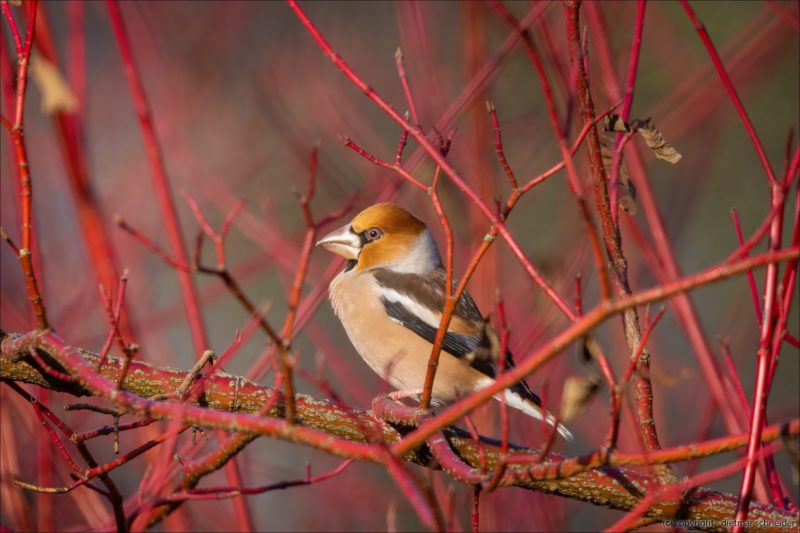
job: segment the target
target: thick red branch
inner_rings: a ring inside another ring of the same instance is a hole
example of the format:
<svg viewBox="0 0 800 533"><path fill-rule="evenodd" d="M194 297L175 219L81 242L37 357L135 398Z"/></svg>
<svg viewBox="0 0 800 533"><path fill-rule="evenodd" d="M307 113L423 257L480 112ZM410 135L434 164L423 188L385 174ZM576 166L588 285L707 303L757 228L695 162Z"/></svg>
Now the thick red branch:
<svg viewBox="0 0 800 533"><path fill-rule="evenodd" d="M87 389L75 390L49 380L24 361L25 352L32 344L39 346L77 375L92 394L107 398L115 405L142 414L146 412L156 418L172 419L177 415L179 422L280 438L351 458L384 463L388 458L380 445L366 444L367 440L379 439L387 444L398 441L400 435L388 425L377 422L370 412L351 410L298 395L298 416L303 425L291 425L279 418L281 406L277 405L262 417L250 414L261 410L273 391L234 376L218 375L210 378L205 388L206 407L178 405L173 402L147 400L143 397L171 391L184 380L185 372L158 368L136 360L123 391L116 391L114 383L122 362L112 358L99 374L94 372L96 356L78 351L53 334L34 333L6 338L0 346L0 378L24 381L83 395ZM509 468L503 483L555 494L625 510L632 509L642 501L644 492L655 480L637 472L606 467L601 470L590 470L559 480L539 480L526 474L527 465ZM675 496L660 498L644 509L647 516L661 520L678 516L689 519L704 519L713 524L730 517L735 497L697 488L690 500ZM496 443L486 441L479 445L472 439L456 431L447 429L447 441L458 455L441 455L453 459L447 466L461 468L458 463L465 462L466 473L480 464L480 449L484 453L487 469L492 470L507 457ZM782 531L783 527L770 527L770 523L784 522L795 519L791 513L774 507L753 503L750 518L762 522L754 531ZM710 443L705 448L729 449L742 441L743 437ZM526 456L538 455L536 451L510 446L510 454ZM409 453L404 459L428 462L427 457ZM776 428L767 428L765 436L775 438L780 430ZM792 434L798 430L797 422L793 422L784 430ZM560 462L566 459L551 453L551 461ZM722 529L712 525L708 529L718 531ZM683 451L691 457L689 449Z"/></svg>

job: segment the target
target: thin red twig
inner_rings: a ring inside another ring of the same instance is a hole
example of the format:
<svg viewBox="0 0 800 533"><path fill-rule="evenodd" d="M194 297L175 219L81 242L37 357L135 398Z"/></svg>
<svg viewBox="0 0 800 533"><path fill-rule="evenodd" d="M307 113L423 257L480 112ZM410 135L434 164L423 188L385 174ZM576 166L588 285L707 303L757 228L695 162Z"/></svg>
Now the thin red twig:
<svg viewBox="0 0 800 533"><path fill-rule="evenodd" d="M128 347L123 339L119 328L121 312L127 285L127 269L120 279L117 294L116 305L112 311L112 297L107 292L104 287L100 286L102 299L107 312L110 329L100 354L97 366L99 370L105 362L112 343L116 337L119 341L120 345L121 355L128 355ZM120 383L124 380L124 373L123 371Z"/></svg>
<svg viewBox="0 0 800 533"><path fill-rule="evenodd" d="M399 47L395 53L395 57L398 74L409 108L410 115L415 127L420 127L420 123L410 86L404 66L403 55L402 51Z"/></svg>
<svg viewBox="0 0 800 533"><path fill-rule="evenodd" d="M638 0L635 25L625 89L623 95L623 102L620 117L624 122L629 122L634 94L634 89L637 75L642 39L646 5L646 0ZM619 163L616 163L617 168L612 171L609 187L609 199L611 207L612 219L615 225L618 225L618 203ZM615 161L622 159L623 141L624 133L618 133L615 137L612 152Z"/></svg>
<svg viewBox="0 0 800 533"><path fill-rule="evenodd" d="M23 129L24 113L27 92L28 72L38 9L38 0L31 0L28 5L28 13L25 38L23 43L17 26L7 2L3 2L3 13L11 29L17 52L17 64L14 120L11 130L11 135L15 151L20 187L20 208L21 242L18 256L25 280L27 293L39 329L47 329L49 325L46 315L46 310L41 296L33 259L32 180Z"/></svg>
<svg viewBox="0 0 800 533"><path fill-rule="evenodd" d="M758 291L753 273L748 271L747 278L753 301L758 325L761 326L762 322L762 316L759 301ZM740 248L743 248L745 245L737 209L731 209L731 213L734 223L736 233ZM741 255L741 257L748 257L749 255L748 251L744 250Z"/></svg>
<svg viewBox="0 0 800 533"><path fill-rule="evenodd" d="M353 459L347 459L336 468L328 472L312 477L308 468L306 478L292 481L284 481L258 487L208 487L189 489L173 493L166 497L158 499L155 505L161 505L173 502L189 500L205 500L224 499L246 495L252 495L299 486L315 484L331 478L339 474L352 464Z"/></svg>
<svg viewBox="0 0 800 533"><path fill-rule="evenodd" d="M76 443L111 434L115 434L126 431L148 426L155 422L155 420L143 418L145 419L136 420L125 424L105 425L98 428L80 433L75 434L70 438Z"/></svg>
<svg viewBox="0 0 800 533"><path fill-rule="evenodd" d="M44 487L23 482L15 481L18 486L39 492L50 493L63 493L71 491L81 485L89 486L87 481L93 477L99 477L101 482L105 485L107 491L100 491L108 500L112 508L118 532L126 533L128 529L123 506L123 498L118 488L112 479L105 472L97 470L98 464L84 443L74 441L76 433L65 423L54 414L42 403L13 382L6 383L21 396L31 403L35 410L38 418L47 429L50 436L56 444L72 469L77 471L81 476L72 478L76 480L72 487ZM42 417L47 419L76 445L77 449L90 468L86 470L79 468L69 456L58 438Z"/></svg>
<svg viewBox="0 0 800 533"><path fill-rule="evenodd" d="M619 386L624 389L632 375L638 364L640 356L645 347L647 340L657 324L663 316L665 311L663 306L649 323L646 323L645 330L642 335L639 345L636 350L632 355L622 379Z"/></svg>
<svg viewBox="0 0 800 533"><path fill-rule="evenodd" d="M41 411L40 404L37 400L32 403L34 411L40 423L46 430L60 454L72 470L82 475L83 475L83 470L76 464L67 451L63 443L44 418Z"/></svg>
<svg viewBox="0 0 800 533"><path fill-rule="evenodd" d="M720 340L720 351L723 357L729 376L730 381L734 389L740 404L749 418L751 414L750 406L745 393L744 389L740 380L727 342Z"/></svg>
<svg viewBox="0 0 800 533"><path fill-rule="evenodd" d="M68 374L57 370L53 368L40 357L35 349L31 348L29 352L34 361L39 365L43 372L56 379L71 383L76 382L75 378Z"/></svg>
<svg viewBox="0 0 800 533"><path fill-rule="evenodd" d="M497 154L497 157L504 171L513 191L519 188L516 178L506 159L502 141L502 134L497 116L496 109L492 102L487 101L487 110L489 111L495 135L495 150Z"/></svg>
<svg viewBox="0 0 800 533"><path fill-rule="evenodd" d="M727 72L717 51L704 25L686 0L680 0L684 10L694 25L703 43L726 90L740 117L761 162L770 184L777 184L777 180L760 139L739 97L735 87Z"/></svg>
<svg viewBox="0 0 800 533"><path fill-rule="evenodd" d="M148 249L159 257L166 264L176 270L190 272L191 268L187 262L179 262L171 257L170 255L149 238L134 228L124 220L121 216L117 215L114 219L115 223L124 231L131 235L135 239Z"/></svg>
<svg viewBox="0 0 800 533"><path fill-rule="evenodd" d="M445 302L440 323L435 336L427 366L423 389L419 405L421 409L429 409L435 376L438 365L438 360L447 332L450 320L455 310L460 294L453 296L454 245L453 231L438 195L438 185L441 168L437 166L434 175L432 185L430 189L430 196L444 233L446 242L445 263Z"/></svg>
<svg viewBox="0 0 800 533"><path fill-rule="evenodd" d="M14 18L7 0L2 0L0 3L0 7L9 25L11 32L17 55L20 56L23 54L23 46L18 26Z"/></svg>

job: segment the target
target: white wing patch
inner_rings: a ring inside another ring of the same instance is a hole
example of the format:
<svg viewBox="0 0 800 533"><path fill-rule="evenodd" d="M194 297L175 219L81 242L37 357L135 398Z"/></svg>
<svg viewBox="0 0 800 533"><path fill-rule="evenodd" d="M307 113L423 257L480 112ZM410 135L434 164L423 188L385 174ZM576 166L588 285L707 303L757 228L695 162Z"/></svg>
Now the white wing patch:
<svg viewBox="0 0 800 533"><path fill-rule="evenodd" d="M384 298L388 301L402 305L408 311L415 316L435 329L438 329L441 318L441 313L434 311L427 307L422 305L407 295L398 292L391 288L378 286L378 298ZM401 323L399 320L393 319L396 322Z"/></svg>

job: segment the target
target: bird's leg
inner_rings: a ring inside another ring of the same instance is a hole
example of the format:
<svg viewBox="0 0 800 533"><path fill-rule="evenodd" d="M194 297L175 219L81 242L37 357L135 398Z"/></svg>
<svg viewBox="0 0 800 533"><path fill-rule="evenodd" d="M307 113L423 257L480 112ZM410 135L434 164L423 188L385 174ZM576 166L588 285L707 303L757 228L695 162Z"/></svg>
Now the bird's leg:
<svg viewBox="0 0 800 533"><path fill-rule="evenodd" d="M373 399L372 406L373 413L377 421L383 421L393 424L397 424L414 427L418 426L430 415L430 411L421 411L417 408L408 406L400 402L400 399L420 394L422 390L416 389L414 390L407 390L397 391L387 394L381 395Z"/></svg>
<svg viewBox="0 0 800 533"><path fill-rule="evenodd" d="M400 400L407 398L412 398L418 401L423 391L420 387L416 389L407 389L395 391L388 394L388 398L396 402L401 403ZM423 409L418 406L414 408L414 413L413 418L418 422L423 419L432 415L433 413L432 409ZM431 403L431 407L437 406L440 404L434 400Z"/></svg>

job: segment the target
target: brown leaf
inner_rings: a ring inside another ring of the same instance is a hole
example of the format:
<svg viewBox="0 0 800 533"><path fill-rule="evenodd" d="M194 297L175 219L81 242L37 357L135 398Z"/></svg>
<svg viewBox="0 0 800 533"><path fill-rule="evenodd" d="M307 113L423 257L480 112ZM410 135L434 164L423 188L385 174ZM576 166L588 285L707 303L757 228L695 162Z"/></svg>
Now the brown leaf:
<svg viewBox="0 0 800 533"><path fill-rule="evenodd" d="M638 210L637 206L633 197L629 195L622 195L619 199L619 203L623 210L630 215L635 215Z"/></svg>
<svg viewBox="0 0 800 533"><path fill-rule="evenodd" d="M590 364L593 360L593 356L590 350L589 343L589 337L585 335L578 346L580 350L580 359L583 364Z"/></svg>
<svg viewBox="0 0 800 533"><path fill-rule="evenodd" d="M657 158L661 159L673 164L677 163L682 157L680 153L671 145L666 142L661 132L650 123L650 118L643 120L633 120L632 126L642 137L647 145L653 151Z"/></svg>
<svg viewBox="0 0 800 533"><path fill-rule="evenodd" d="M631 215L635 215L637 211L637 206L635 202L636 196L636 189L627 172L623 173L621 168L619 179L620 180L619 185L621 191L619 202L625 212Z"/></svg>
<svg viewBox="0 0 800 533"><path fill-rule="evenodd" d="M619 198L619 204L628 214L633 215L637 212L637 207L635 201L636 195L636 191L631 181L624 162L624 157L620 164L618 180ZM611 174L613 163L613 157L607 146L603 143L600 144L602 161L607 175Z"/></svg>
<svg viewBox="0 0 800 533"><path fill-rule="evenodd" d="M627 132L631 131L630 126L617 114L607 114L604 120L604 131L611 132Z"/></svg>
<svg viewBox="0 0 800 533"><path fill-rule="evenodd" d="M561 422L566 423L574 419L584 412L589 402L599 389L600 381L598 377L570 376L565 382L563 388L560 412Z"/></svg>
<svg viewBox="0 0 800 533"><path fill-rule="evenodd" d="M464 361L471 365L476 361L491 361L495 362L499 361L501 344L499 336L488 320L484 320L481 326L482 332L479 338L480 339L474 350L463 357Z"/></svg>
<svg viewBox="0 0 800 533"><path fill-rule="evenodd" d="M48 61L37 54L32 56L30 66L30 72L34 81L42 94L42 111L47 114L58 112L64 112L68 113L76 111L78 107L77 99L66 81L53 63Z"/></svg>
<svg viewBox="0 0 800 533"><path fill-rule="evenodd" d="M644 119L635 119L627 124L618 114L608 114L604 120L604 130L608 132L625 132L636 131L641 135L648 147L652 149L657 158L676 164L682 157L672 145L666 143L661 132L651 124L650 118Z"/></svg>

